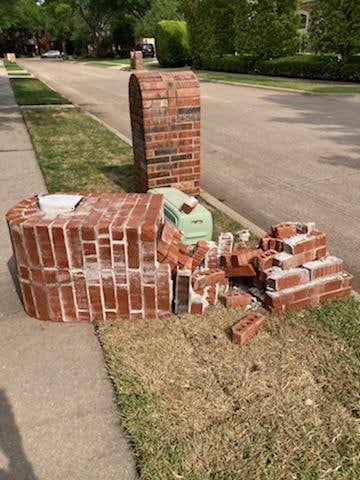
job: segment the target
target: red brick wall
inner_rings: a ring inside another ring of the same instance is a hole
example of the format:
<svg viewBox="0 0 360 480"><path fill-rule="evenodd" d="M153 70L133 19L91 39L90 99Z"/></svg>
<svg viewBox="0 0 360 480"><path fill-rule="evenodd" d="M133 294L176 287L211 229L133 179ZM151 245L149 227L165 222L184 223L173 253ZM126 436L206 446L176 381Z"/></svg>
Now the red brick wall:
<svg viewBox="0 0 360 480"><path fill-rule="evenodd" d="M168 264L158 265L157 260L157 235L162 222L163 199L161 195L127 194L84 194L84 198L73 213L58 215L54 218L48 218L38 209L36 196L18 203L8 212L7 216L17 267L17 271L25 309L29 315L43 320L62 321L84 321L133 318L150 318L170 313L172 292L170 268Z"/></svg>
<svg viewBox="0 0 360 480"><path fill-rule="evenodd" d="M192 71L181 72L140 72L132 75L130 79L129 88L130 110L134 152L136 188L140 192L146 192L148 188L164 186L173 186L182 190L189 194L198 194L200 190L200 90L199 83Z"/></svg>

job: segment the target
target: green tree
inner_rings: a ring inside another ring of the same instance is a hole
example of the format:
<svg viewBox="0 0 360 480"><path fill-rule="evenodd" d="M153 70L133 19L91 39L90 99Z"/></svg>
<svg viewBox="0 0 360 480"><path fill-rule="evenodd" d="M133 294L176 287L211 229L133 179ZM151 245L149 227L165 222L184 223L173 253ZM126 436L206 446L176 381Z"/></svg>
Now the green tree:
<svg viewBox="0 0 360 480"><path fill-rule="evenodd" d="M150 0L69 0L74 3L80 16L88 26L94 48L97 55L101 55L105 52L109 42L109 37L112 33L112 27L116 22L119 26L119 21L115 22L115 19L119 20L120 15L124 18L127 14L137 19L150 8Z"/></svg>
<svg viewBox="0 0 360 480"><path fill-rule="evenodd" d="M150 9L136 22L135 32L137 36L143 36L154 37L155 35L157 25L160 20L183 20L184 16L182 6L182 0L152 0Z"/></svg>
<svg viewBox="0 0 360 480"><path fill-rule="evenodd" d="M228 0L225 2L222 0L184 0L184 9L189 31L190 43L193 61L195 66L201 66L201 58L216 56L234 52L234 10L238 0Z"/></svg>
<svg viewBox="0 0 360 480"><path fill-rule="evenodd" d="M344 63L348 63L352 54L360 51L360 4L359 0L318 0L311 18L310 31L310 41L312 46L315 50L328 53L332 52L340 54Z"/></svg>
<svg viewBox="0 0 360 480"><path fill-rule="evenodd" d="M0 33L6 37L8 46L17 53L23 53L24 46L29 43L33 36L44 29L44 18L42 6L35 0L12 0L9 2L0 0Z"/></svg>
<svg viewBox="0 0 360 480"><path fill-rule="evenodd" d="M292 54L297 51L299 44L299 19L298 0L237 0L236 5L236 18L235 22L236 36L235 44L238 52L244 54L251 54L261 58L274 58Z"/></svg>
<svg viewBox="0 0 360 480"><path fill-rule="evenodd" d="M46 33L51 34L51 36L57 39L61 42L63 51L66 51L65 45L67 41L71 40L75 32L79 31L81 27L85 26L83 22L76 13L75 6L69 2L56 0L46 0L43 4L43 6L46 24ZM82 31L84 31L83 27Z"/></svg>

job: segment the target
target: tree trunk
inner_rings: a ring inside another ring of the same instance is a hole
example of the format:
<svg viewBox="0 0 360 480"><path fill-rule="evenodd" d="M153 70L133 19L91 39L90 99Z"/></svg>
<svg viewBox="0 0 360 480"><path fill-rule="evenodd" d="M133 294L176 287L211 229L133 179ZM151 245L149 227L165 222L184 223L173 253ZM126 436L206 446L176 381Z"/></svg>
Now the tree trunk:
<svg viewBox="0 0 360 480"><path fill-rule="evenodd" d="M350 48L346 47L344 47L341 52L342 62L345 64L349 63L351 54Z"/></svg>

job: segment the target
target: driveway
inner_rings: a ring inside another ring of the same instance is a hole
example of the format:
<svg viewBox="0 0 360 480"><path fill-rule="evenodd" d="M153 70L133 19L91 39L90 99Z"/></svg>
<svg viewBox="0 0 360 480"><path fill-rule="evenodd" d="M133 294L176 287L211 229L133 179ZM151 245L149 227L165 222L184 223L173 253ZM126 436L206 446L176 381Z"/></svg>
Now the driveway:
<svg viewBox="0 0 360 480"><path fill-rule="evenodd" d="M234 209L264 229L268 229L271 224L289 220L314 221L328 234L329 248L332 253L345 259L347 269L357 276L357 287L360 287L360 96L324 96L202 82L202 187ZM19 62L78 105L98 116L124 135L131 137L128 107L128 72L67 62L30 59Z"/></svg>

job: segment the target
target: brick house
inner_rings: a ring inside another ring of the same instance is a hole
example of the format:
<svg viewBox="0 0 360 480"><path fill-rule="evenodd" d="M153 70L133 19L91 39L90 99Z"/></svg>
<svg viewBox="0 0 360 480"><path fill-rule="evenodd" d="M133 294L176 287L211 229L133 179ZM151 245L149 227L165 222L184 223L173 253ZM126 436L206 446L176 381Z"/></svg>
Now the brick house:
<svg viewBox="0 0 360 480"><path fill-rule="evenodd" d="M301 29L306 30L308 29L309 25L310 17L317 0L303 0L301 3L300 7L301 23Z"/></svg>

